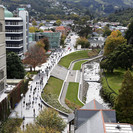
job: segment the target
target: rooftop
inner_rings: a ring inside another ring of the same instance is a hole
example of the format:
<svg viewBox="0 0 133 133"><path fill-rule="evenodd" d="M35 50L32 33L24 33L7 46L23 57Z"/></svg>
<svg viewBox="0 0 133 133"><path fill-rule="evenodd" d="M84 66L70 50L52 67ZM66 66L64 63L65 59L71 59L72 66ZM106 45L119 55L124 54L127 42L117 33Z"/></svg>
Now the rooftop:
<svg viewBox="0 0 133 133"><path fill-rule="evenodd" d="M63 26L58 26L60 27L56 27L56 30L65 30L65 27Z"/></svg>

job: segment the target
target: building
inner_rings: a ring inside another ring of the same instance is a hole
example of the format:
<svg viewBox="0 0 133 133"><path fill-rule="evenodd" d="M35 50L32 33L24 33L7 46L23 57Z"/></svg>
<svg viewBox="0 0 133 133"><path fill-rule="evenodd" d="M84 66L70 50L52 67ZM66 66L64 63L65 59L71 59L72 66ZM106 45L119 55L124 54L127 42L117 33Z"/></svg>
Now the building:
<svg viewBox="0 0 133 133"><path fill-rule="evenodd" d="M112 110L104 108L102 105L95 100L93 100L87 104L85 104L82 108L75 110L75 112L74 113L69 115L68 119L69 125L69 130L70 132L81 133L133 133L133 125L128 124L124 123L117 123L116 119L116 115L115 110Z"/></svg>
<svg viewBox="0 0 133 133"><path fill-rule="evenodd" d="M1 4L0 6L0 94L4 91L6 82L6 56L5 41L5 27L4 12L4 8Z"/></svg>
<svg viewBox="0 0 133 133"><path fill-rule="evenodd" d="M60 32L38 32L40 33L37 32L35 33L29 33L29 36L30 46L34 45L34 44L42 38L47 37L49 41L50 49L53 49L60 48L60 44L61 34Z"/></svg>
<svg viewBox="0 0 133 133"><path fill-rule="evenodd" d="M27 51L29 42L28 40L29 24L28 26L29 22L29 16L27 11L23 8L18 9L18 12L17 17L14 17L12 13L5 8L5 24L6 40L6 50L8 51L12 51L18 54L19 57L23 58L25 52Z"/></svg>
<svg viewBox="0 0 133 133"><path fill-rule="evenodd" d="M61 35L66 35L67 33L67 31L65 27L63 26L58 26L60 27L56 27L55 30L57 32L59 32L63 34Z"/></svg>

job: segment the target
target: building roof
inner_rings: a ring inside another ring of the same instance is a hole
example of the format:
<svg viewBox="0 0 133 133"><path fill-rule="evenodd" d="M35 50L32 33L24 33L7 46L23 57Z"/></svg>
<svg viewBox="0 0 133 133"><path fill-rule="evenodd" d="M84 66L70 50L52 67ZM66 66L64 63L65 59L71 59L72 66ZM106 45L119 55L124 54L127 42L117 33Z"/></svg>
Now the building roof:
<svg viewBox="0 0 133 133"><path fill-rule="evenodd" d="M104 107L94 99L95 100L93 100L86 104L82 107L80 108L83 109L107 109Z"/></svg>
<svg viewBox="0 0 133 133"><path fill-rule="evenodd" d="M87 133L133 133L133 125L128 124L124 123L125 124L120 123L116 123L116 115L115 110L106 109L105 107L104 107L99 103L95 100L92 100L92 101L88 103L81 108L76 110L75 111L74 113L69 115L68 120L70 123L73 119L74 121L75 133L82 133L80 132Z"/></svg>
<svg viewBox="0 0 133 133"><path fill-rule="evenodd" d="M133 130L131 125L130 124L122 123L105 123L106 133L133 133Z"/></svg>
<svg viewBox="0 0 133 133"><path fill-rule="evenodd" d="M8 11L7 8L5 8L4 13L5 17L13 17L13 16L12 12Z"/></svg>
<svg viewBox="0 0 133 133"><path fill-rule="evenodd" d="M58 26L60 27L56 27L56 30L65 30L65 27L63 26Z"/></svg>

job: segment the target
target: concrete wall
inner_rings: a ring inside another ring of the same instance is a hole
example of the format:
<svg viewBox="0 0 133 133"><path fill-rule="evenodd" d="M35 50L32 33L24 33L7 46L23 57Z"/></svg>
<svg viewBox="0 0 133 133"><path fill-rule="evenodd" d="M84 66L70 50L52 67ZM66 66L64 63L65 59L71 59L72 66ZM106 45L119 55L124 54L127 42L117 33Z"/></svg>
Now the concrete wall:
<svg viewBox="0 0 133 133"><path fill-rule="evenodd" d="M4 7L0 5L0 24L2 24L2 31L0 31L0 72L3 73L4 71L4 75L1 77L0 81L0 93L2 93L4 91L6 82L6 55L5 40L5 27L4 12ZM2 83L4 83L4 89L1 85Z"/></svg>

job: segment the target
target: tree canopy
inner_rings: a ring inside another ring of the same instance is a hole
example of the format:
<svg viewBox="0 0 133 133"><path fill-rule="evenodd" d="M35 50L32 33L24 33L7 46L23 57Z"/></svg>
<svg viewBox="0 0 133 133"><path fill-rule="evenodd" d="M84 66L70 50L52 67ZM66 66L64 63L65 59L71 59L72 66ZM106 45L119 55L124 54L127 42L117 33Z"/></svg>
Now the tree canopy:
<svg viewBox="0 0 133 133"><path fill-rule="evenodd" d="M42 64L43 63L47 62L46 61L45 51L44 48L40 47L36 45L35 45L31 47L30 46L29 51L27 51L25 55L25 59L23 61L24 64L27 64L33 67L35 72L35 67Z"/></svg>
<svg viewBox="0 0 133 133"><path fill-rule="evenodd" d="M128 44L133 44L133 21L132 21L129 26L128 29L125 34L125 38L127 39Z"/></svg>
<svg viewBox="0 0 133 133"><path fill-rule="evenodd" d="M82 48L89 48L90 44L88 40L84 37L81 37L77 39L76 44L77 45L81 45Z"/></svg>
<svg viewBox="0 0 133 133"><path fill-rule="evenodd" d="M15 79L13 78L19 79L23 79L25 74L25 71L22 63L21 60L16 53L12 52L9 52L7 55L7 60L6 58L7 62L7 78L10 79Z"/></svg>
<svg viewBox="0 0 133 133"><path fill-rule="evenodd" d="M127 70L129 68L130 70L133 64L133 47L130 45L122 44L118 46L114 51L115 52L113 52L104 59L102 60L100 66L101 64L101 68L105 69L109 72L113 72L113 69L119 68L119 67Z"/></svg>
<svg viewBox="0 0 133 133"><path fill-rule="evenodd" d="M43 47L47 52L49 49L49 41L47 37L43 37L45 38L40 39L37 43L38 46Z"/></svg>
<svg viewBox="0 0 133 133"><path fill-rule="evenodd" d="M128 123L133 124L133 76L132 76L130 71L129 70L125 73L124 78L124 80L123 80L121 89L119 90L119 94L117 98L115 103L115 107L117 115L117 120L120 122Z"/></svg>
<svg viewBox="0 0 133 133"><path fill-rule="evenodd" d="M56 23L57 26L60 26L62 22L60 21L62 20L57 20Z"/></svg>
<svg viewBox="0 0 133 133"><path fill-rule="evenodd" d="M128 43L126 42L128 41L124 38L119 30L115 30L117 31L112 31L111 35L107 37L104 48L104 55L106 55L106 56L113 52L115 48L116 49L119 45L124 44Z"/></svg>
<svg viewBox="0 0 133 133"><path fill-rule="evenodd" d="M44 109L43 112L42 110L36 120L36 124L37 124L45 128L55 129L57 131L62 132L66 126L66 125L62 118L60 117L59 116L57 112L55 110L51 109Z"/></svg>

